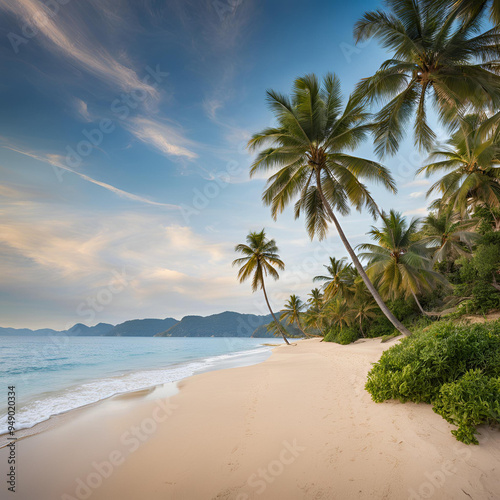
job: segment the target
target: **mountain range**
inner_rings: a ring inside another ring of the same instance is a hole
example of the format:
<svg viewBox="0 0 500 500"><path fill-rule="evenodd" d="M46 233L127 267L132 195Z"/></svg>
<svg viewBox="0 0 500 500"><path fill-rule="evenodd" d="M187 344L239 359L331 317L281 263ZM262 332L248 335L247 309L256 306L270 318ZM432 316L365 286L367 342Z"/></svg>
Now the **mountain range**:
<svg viewBox="0 0 500 500"><path fill-rule="evenodd" d="M90 327L81 323L76 324L67 330L59 331L51 329L39 329L35 330L27 329L4 328L0 327L0 336L56 336L60 335L77 336L92 336L163 337L255 337L264 338L273 337L272 333L268 332L265 326L273 320L271 315L244 314L227 311L225 312L204 317L200 316L186 316L179 321L173 318L157 319L137 319L126 321L117 325L102 323ZM291 335L297 335L296 329L286 326Z"/></svg>

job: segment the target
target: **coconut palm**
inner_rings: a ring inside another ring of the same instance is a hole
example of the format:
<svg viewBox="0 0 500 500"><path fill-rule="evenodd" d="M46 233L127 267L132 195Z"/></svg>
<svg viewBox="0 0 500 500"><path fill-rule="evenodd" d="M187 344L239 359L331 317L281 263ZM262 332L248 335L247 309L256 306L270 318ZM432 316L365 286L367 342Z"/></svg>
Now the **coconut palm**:
<svg viewBox="0 0 500 500"><path fill-rule="evenodd" d="M437 283L446 284L446 280L438 273L432 270L432 263L429 250L422 242L417 240L417 235L420 221L414 218L408 223L400 213L391 210L389 215L384 217L381 229L372 226L372 230L368 233L379 244L362 244L357 247L365 252L359 256L368 261L367 273L375 282L384 298L388 299L405 298L413 297L422 314L426 314L416 296L423 291L430 292Z"/></svg>
<svg viewBox="0 0 500 500"><path fill-rule="evenodd" d="M354 282L354 275L352 266L350 263L346 263L346 258L337 259L333 257L330 257L330 264L323 266L328 271L328 275L321 275L313 278L313 282L324 281L323 288L325 297L327 301L340 293L344 297L350 294L350 289Z"/></svg>
<svg viewBox="0 0 500 500"><path fill-rule="evenodd" d="M411 334L395 317L385 304L366 274L357 256L349 242L334 212L344 215L350 214L351 205L359 210L366 207L374 217L378 214L378 208L362 179L376 181L392 192L396 191L394 182L387 168L376 162L347 154L365 139L368 132L367 115L362 104L351 97L344 108L342 102L339 79L328 73L321 86L315 75L307 75L295 80L291 98L271 90L267 92L269 104L278 122L276 126L267 128L253 136L249 142L250 150L268 146L259 152L251 167L251 175L264 171L275 171L269 179L263 195L264 204L270 205L274 219L295 199L295 217L305 214L307 231L312 239L316 235L321 239L325 237L329 222L333 223L353 263L380 307L396 328L406 335Z"/></svg>
<svg viewBox="0 0 500 500"><path fill-rule="evenodd" d="M344 298L336 297L328 302L323 309L322 314L326 321L338 327L342 331L344 327L350 326L353 322L353 313Z"/></svg>
<svg viewBox="0 0 500 500"><path fill-rule="evenodd" d="M247 236L246 240L247 244L239 244L235 246L235 251L244 255L244 256L233 261L232 266L241 266L238 272L238 278L240 283L251 277L252 281L251 287L253 292L260 288L262 289L266 303L279 331L282 335L286 343L289 344L284 331L273 311L270 305L267 295L264 281L264 277L268 275L276 281L279 277L277 269L284 270L285 266L278 254L278 248L274 239L268 240L266 237L264 228L259 232L250 232Z"/></svg>
<svg viewBox="0 0 500 500"><path fill-rule="evenodd" d="M352 314L355 320L359 321L359 328L362 336L365 336L364 332L363 327L364 322L376 317L376 311L378 307L375 303L371 302L362 301L358 301L350 306L352 310Z"/></svg>
<svg viewBox="0 0 500 500"><path fill-rule="evenodd" d="M444 2L409 0L386 0L390 12L378 10L366 13L355 25L354 34L357 41L363 41L372 38L378 39L384 48L392 52L394 57L385 61L373 76L362 79L356 88L356 95L368 101L385 103L376 116L374 132L376 151L379 156L396 153L412 116L414 130L415 144L424 149L430 149L436 137L427 120L426 108L429 104L437 111L441 122L446 125L456 122L457 116L471 106L477 109L498 109L500 102L500 75L498 77L500 48L500 28L496 26L480 34L480 17L476 16L462 22L456 22L462 10L453 9L452 2Z"/></svg>
<svg viewBox="0 0 500 500"><path fill-rule="evenodd" d="M323 324L322 309L324 304L323 300L323 296L321 292L317 287L310 292L309 297L307 303L309 307L305 314L305 323L309 326L316 328L324 337Z"/></svg>
<svg viewBox="0 0 500 500"><path fill-rule="evenodd" d="M423 221L421 242L433 250L433 260L436 262L448 262L448 272L453 261L463 256L471 256L470 247L473 241L477 240L478 234L473 231L468 231L475 227L477 223L474 219L463 220L460 216L449 207L437 212L431 212Z"/></svg>
<svg viewBox="0 0 500 500"><path fill-rule="evenodd" d="M429 159L430 163L420 168L417 173L424 173L427 177L436 173L444 173L443 177L430 187L428 196L437 191L441 193L443 201L451 206L462 215L468 214L469 209L482 206L491 207L500 207L500 154L499 129L491 126L491 120L485 120L480 116L476 114L466 116L461 122L461 126L443 147L435 147L431 152Z"/></svg>
<svg viewBox="0 0 500 500"><path fill-rule="evenodd" d="M305 305L297 295L291 295L285 304L281 311L280 320L285 320L286 324L291 325L296 324L300 331L307 337L310 335L306 333L302 327L300 319L300 315L305 306Z"/></svg>

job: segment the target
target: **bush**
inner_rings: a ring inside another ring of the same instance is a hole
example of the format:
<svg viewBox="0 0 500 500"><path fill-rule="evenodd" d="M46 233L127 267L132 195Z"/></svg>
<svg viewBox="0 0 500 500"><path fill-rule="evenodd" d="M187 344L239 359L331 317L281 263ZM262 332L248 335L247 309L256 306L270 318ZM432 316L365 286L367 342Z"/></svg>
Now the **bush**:
<svg viewBox="0 0 500 500"><path fill-rule="evenodd" d="M352 328L346 328L340 331L338 335L337 336L337 343L344 345L347 345L355 341L359 338L359 330L355 328L351 327Z"/></svg>
<svg viewBox="0 0 500 500"><path fill-rule="evenodd" d="M435 323L424 330L405 339L385 352L369 373L366 388L376 403L391 399L395 399L403 402L407 401L433 403L440 411L453 413L450 384L458 382L469 370L481 370L482 376L489 378L500 376L500 320L493 323L457 326L451 323ZM481 415L479 408L482 403L479 392L475 397L470 399L468 408L463 410L469 415ZM456 435L457 439L467 439L467 428L465 423ZM454 394L458 395L465 386L456 389ZM466 421L472 423L473 418Z"/></svg>
<svg viewBox="0 0 500 500"><path fill-rule="evenodd" d="M351 327L341 329L334 327L326 334L324 340L327 342L335 342L344 345L350 344L359 338L359 330L355 328Z"/></svg>
<svg viewBox="0 0 500 500"><path fill-rule="evenodd" d="M478 444L476 433L476 426L485 423L500 423L500 378L489 377L484 375L481 370L470 370L457 381L445 384L441 387L439 395L435 402L433 410L451 423L458 426L457 430L452 431L458 440L468 444Z"/></svg>

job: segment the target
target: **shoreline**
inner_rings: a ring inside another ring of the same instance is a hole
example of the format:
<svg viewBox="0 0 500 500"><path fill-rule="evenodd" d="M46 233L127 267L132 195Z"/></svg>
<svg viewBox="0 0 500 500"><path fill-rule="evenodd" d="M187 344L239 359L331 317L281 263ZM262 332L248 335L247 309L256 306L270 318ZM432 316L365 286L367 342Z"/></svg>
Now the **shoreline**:
<svg viewBox="0 0 500 500"><path fill-rule="evenodd" d="M379 339L344 346L309 339L291 347L277 346L266 361L251 366L212 371L191 376L178 383L179 392L171 397L153 397L154 392L139 398L116 399L75 414L56 427L19 442L19 474L17 498L24 500L74 499L107 500L111 499L185 500L206 498L214 500L289 499L354 499L383 498L391 500L428 498L481 500L500 497L500 432L481 427L480 446L468 446L457 442L449 431L454 428L424 404L374 403L364 389L366 374L372 365L393 342L381 344ZM0 461L5 461L6 449L1 449ZM29 485L23 470L30 471Z"/></svg>
<svg viewBox="0 0 500 500"><path fill-rule="evenodd" d="M162 371L170 369L174 370L191 364L210 361L207 366L195 369L192 373L177 380L154 384L149 386L119 392L91 402L54 414L47 418L30 426L16 429L16 436L19 441L49 430L61 424L67 418L71 418L74 412L86 411L97 405L104 404L109 401L126 398L140 398L154 392L161 397L170 397L178 392L178 384L184 380L198 374L237 367L249 366L263 362L270 356L274 347L280 344L268 345L271 349L264 350L259 348L267 345L261 344L258 348L201 358L197 358L183 362L175 363L156 369ZM8 432L0 433L0 450L8 445ZM147 370L141 369L121 374L117 379Z"/></svg>

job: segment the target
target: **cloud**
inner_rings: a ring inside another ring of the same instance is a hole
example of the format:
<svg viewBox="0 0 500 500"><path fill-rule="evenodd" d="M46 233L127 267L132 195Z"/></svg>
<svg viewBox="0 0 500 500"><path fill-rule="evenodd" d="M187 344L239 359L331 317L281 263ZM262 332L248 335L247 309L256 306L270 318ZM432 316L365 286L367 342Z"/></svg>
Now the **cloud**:
<svg viewBox="0 0 500 500"><path fill-rule="evenodd" d="M414 192L410 193L409 197L413 199L424 197L426 194L426 192L424 191L416 191L418 192Z"/></svg>
<svg viewBox="0 0 500 500"><path fill-rule="evenodd" d="M67 167L64 163L64 158L60 155L25 151L11 146L4 146L5 148L32 158L36 160L53 166L55 171L59 178L62 173L56 169L59 169L74 174L88 182L92 183L112 192L122 198L143 203L150 205L158 206L178 210L182 209L177 205L157 202L141 196L125 191L114 186L95 179L87 175Z"/></svg>
<svg viewBox="0 0 500 500"><path fill-rule="evenodd" d="M90 113L89 114L87 103L82 100L78 98L74 98L74 106L78 116L82 119L87 122L91 122L92 120Z"/></svg>
<svg viewBox="0 0 500 500"><path fill-rule="evenodd" d="M428 208L426 207L422 207L418 208L409 210L403 212L403 215L407 216L409 215L413 215L418 216L427 215L428 211Z"/></svg>
<svg viewBox="0 0 500 500"><path fill-rule="evenodd" d="M175 128L164 123L141 117L135 117L128 121L125 126L133 135L141 141L152 146L166 156L171 156L184 157L190 159L195 159L199 155L187 148L193 146L192 142L185 138L179 130L179 127Z"/></svg>
<svg viewBox="0 0 500 500"><path fill-rule="evenodd" d="M111 86L129 92L133 90L141 90L154 97L158 97L158 93L154 86L140 80L135 71L117 60L101 45L94 42L90 34L83 31L85 24L82 19L71 18L72 5L58 5L58 10L56 14L38 0L0 0L0 9L10 12L19 18L24 26L28 26L31 31L36 33L36 37L60 54Z"/></svg>
<svg viewBox="0 0 500 500"><path fill-rule="evenodd" d="M427 186L431 184L431 183L429 180L425 179L417 179L413 181L407 183L402 186L404 188L410 187Z"/></svg>

